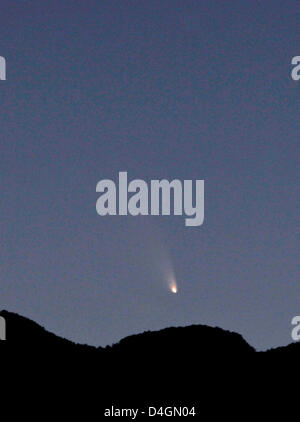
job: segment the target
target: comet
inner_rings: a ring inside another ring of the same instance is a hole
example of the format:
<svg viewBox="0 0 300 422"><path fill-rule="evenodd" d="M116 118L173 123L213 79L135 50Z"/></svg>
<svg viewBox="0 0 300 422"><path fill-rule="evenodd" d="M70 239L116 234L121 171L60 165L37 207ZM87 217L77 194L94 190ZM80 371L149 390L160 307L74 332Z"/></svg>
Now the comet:
<svg viewBox="0 0 300 422"><path fill-rule="evenodd" d="M167 272L167 276L166 276L168 288L173 294L177 294L178 293L178 289L175 274L175 272L170 259L166 262L167 269L166 272Z"/></svg>
<svg viewBox="0 0 300 422"><path fill-rule="evenodd" d="M171 286L170 284L170 289L172 293L176 294L178 291L177 286L175 281L172 281Z"/></svg>
<svg viewBox="0 0 300 422"><path fill-rule="evenodd" d="M156 275L155 279L160 283L162 280L164 287L164 291L168 293L177 294L179 290L178 287L177 279L175 270L170 252L162 237L160 232L158 231L156 227L151 225L150 227L146 226L147 230L147 237L149 257L149 262L155 271Z"/></svg>

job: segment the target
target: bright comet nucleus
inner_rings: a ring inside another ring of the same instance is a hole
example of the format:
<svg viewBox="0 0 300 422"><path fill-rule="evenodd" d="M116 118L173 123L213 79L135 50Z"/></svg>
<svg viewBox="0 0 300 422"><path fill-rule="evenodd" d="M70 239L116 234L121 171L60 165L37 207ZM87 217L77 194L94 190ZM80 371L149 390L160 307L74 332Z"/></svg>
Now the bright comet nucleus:
<svg viewBox="0 0 300 422"><path fill-rule="evenodd" d="M175 294L178 292L177 286L175 282L173 282L170 287L171 287L171 292Z"/></svg>

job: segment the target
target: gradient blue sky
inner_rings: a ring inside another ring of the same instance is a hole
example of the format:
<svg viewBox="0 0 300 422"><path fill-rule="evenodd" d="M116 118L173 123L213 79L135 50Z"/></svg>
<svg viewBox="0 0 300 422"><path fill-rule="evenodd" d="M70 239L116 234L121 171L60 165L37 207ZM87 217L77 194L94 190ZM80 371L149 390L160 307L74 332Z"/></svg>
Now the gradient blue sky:
<svg viewBox="0 0 300 422"><path fill-rule="evenodd" d="M195 323L214 325L239 332L256 348L261 349L291 343L291 318L299 313L299 189L300 83L290 79L291 57L300 54L299 29L300 1L192 1L186 0L92 1L3 1L0 5L0 55L7 59L7 81L0 81L1 202L0 287L0 307L30 317L57 334L75 341L104 346L133 333ZM108 178L117 180L118 172L127 170L129 179L205 179L205 219L203 227L185 228L183 217L100 217L96 212L96 182ZM179 295L170 294L164 281L170 267L174 269L179 289Z"/></svg>

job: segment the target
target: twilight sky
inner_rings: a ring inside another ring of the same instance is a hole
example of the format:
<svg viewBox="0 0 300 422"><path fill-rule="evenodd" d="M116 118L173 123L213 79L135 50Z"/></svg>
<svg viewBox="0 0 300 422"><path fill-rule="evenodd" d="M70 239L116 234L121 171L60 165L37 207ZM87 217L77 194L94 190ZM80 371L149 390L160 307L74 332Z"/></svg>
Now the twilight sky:
<svg viewBox="0 0 300 422"><path fill-rule="evenodd" d="M29 317L51 331L74 341L105 346L131 334L177 325L206 324L239 332L252 345L260 350L291 343L291 318L300 313L299 286L299 191L300 83L290 78L292 56L300 55L299 29L300 1L264 1L120 0L67 0L21 1L3 0L0 6L0 54L7 60L7 81L0 81L1 114L0 119L1 218L0 227L0 307ZM102 179L118 180L118 171L127 171L129 180L140 178L150 183L151 179L205 179L205 221L201 227L185 227L183 216L120 216L100 217L96 212L96 183ZM169 271L175 271L179 292L175 296L165 287Z"/></svg>

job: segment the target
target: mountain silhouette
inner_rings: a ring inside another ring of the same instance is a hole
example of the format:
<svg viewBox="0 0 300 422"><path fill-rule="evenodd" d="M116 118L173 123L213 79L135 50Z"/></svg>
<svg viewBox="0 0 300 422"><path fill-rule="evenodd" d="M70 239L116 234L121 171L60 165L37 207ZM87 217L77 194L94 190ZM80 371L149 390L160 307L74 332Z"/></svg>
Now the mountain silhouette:
<svg viewBox="0 0 300 422"><path fill-rule="evenodd" d="M120 359L124 356L133 360L143 355L144 357L151 356L151 361L158 359L176 363L187 355L189 361L196 359L200 356L219 356L223 358L237 355L254 353L255 349L246 342L241 335L215 327L211 327L204 325L194 325L185 327L167 328L154 332L148 331L141 334L132 335L111 346L104 347L97 347L74 343L49 332L35 322L20 315L3 310L0 314L6 321L6 346L13 348L26 344L26 351L36 351L42 349L60 352L92 353L104 359L116 358Z"/></svg>
<svg viewBox="0 0 300 422"><path fill-rule="evenodd" d="M124 354L139 355L142 353L163 356L169 359L175 359L180 354L182 358L187 352L190 357L202 355L219 355L223 357L238 355L258 353L262 354L277 353L300 353L300 343L293 343L287 346L275 348L262 352L258 352L244 340L240 334L222 329L217 327L212 327L205 325L194 325L182 327L172 327L153 332L147 331L141 334L137 334L126 337L115 344L104 348L75 343L51 333L35 322L18 314L2 310L0 314L6 321L6 339L9 347L14 347L15 343L22 344L26 343L26 348L29 349L49 348L60 352L65 351L69 352L73 351L80 352L105 354L105 357ZM0 345L6 344L1 341Z"/></svg>
<svg viewBox="0 0 300 422"><path fill-rule="evenodd" d="M20 315L2 310L0 314L6 321L6 341L0 341L0 354L2 361L17 374L18 385L23 391L27 391L27 379L35 380L35 396L42 400L48 400L51 395L46 397L37 387L47 382L47 386L54 385L56 395L60 391L60 400L72 391L72 397L79 401L88 401L92 407L101 400L102 405L122 400L128 404L131 400L142 404L145 398L153 403L158 400L163 400L170 404L174 400L193 400L201 404L203 416L207 410L209 415L221 410L214 402L228 406L233 400L244 404L251 411L250 403L254 400L266 404L265 392L273 391L273 400L279 394L282 401L281 385L288 385L287 377L297 364L296 356L300 354L300 344L296 343L264 352L258 352L244 340L241 335L215 327L200 325L164 329L130 336L111 346L99 347L77 344L49 332L36 323Z"/></svg>

